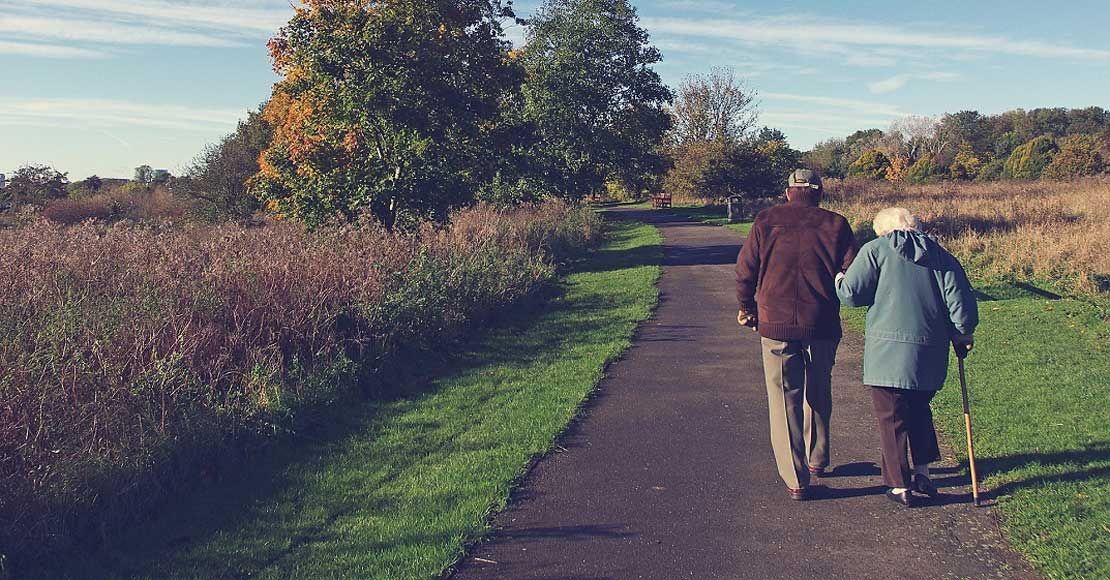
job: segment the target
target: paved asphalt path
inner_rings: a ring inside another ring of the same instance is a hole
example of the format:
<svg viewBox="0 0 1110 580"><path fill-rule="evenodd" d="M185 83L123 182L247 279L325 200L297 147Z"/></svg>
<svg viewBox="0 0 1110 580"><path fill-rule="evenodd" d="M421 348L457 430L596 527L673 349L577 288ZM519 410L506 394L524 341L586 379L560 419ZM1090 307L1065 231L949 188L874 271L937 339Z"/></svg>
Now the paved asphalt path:
<svg viewBox="0 0 1110 580"><path fill-rule="evenodd" d="M970 507L968 482L948 466L933 473L945 495L939 506L907 510L886 500L876 464L879 449L868 395L860 384L862 339L850 336L842 343L835 370L832 453L833 477L818 480L820 498L805 502L791 502L773 464L758 336L737 326L732 268L742 239L728 230L645 210L624 210L618 214L658 225L665 237L666 259L661 283L662 301L656 315L642 326L632 349L612 367L578 422L559 441L564 450L541 460L526 478L507 511L494 518L495 533L460 564L456 579L601 579L942 578L1035 578L1022 559L1004 546L991 509Z"/></svg>

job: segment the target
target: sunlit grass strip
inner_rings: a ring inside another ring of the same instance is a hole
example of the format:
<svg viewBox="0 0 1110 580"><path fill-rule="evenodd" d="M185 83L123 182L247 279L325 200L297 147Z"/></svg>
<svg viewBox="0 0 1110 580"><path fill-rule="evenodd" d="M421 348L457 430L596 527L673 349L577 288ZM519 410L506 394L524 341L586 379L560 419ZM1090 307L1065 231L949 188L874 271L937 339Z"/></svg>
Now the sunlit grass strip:
<svg viewBox="0 0 1110 580"><path fill-rule="evenodd" d="M505 507L511 487L533 459L549 450L603 375L604 366L629 348L635 327L649 316L659 296L656 287L662 254L660 235L650 225L615 223L608 244L577 265L561 283L559 295L508 327L480 340L422 395L388 403L369 404L340 413L323 432L309 434L316 442L251 466L247 478L187 499L153 525L135 531L100 561L76 563L60 575L117 578L305 577L332 578L427 578L436 576L463 556L465 545L489 532L489 515Z"/></svg>
<svg viewBox="0 0 1110 580"><path fill-rule="evenodd" d="M979 471L986 487L1000 496L999 505L1007 538L1048 578L1110 578L1110 444L1110 327L1093 304L1075 300L1048 300L1027 297L979 303L983 320L976 334L977 345L967 364ZM958 458L966 464L961 397L953 358L948 383L933 405L937 423ZM849 326L862 331L862 310L844 310Z"/></svg>

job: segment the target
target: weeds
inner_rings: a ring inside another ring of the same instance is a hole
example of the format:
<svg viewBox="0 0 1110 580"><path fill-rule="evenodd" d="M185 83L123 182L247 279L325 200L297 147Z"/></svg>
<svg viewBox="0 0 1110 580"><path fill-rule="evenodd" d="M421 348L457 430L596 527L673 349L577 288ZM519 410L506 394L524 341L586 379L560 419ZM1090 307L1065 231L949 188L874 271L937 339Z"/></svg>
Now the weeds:
<svg viewBox="0 0 1110 580"><path fill-rule="evenodd" d="M449 228L424 227L413 234L391 233L372 225L344 226L309 232L294 224L280 222L252 228L234 225L195 227L83 224L67 228L44 219L0 232L0 490L0 552L21 561L106 534L168 497L175 489L213 468L222 454L241 448L246 439L287 430L300 407L332 401L359 386L372 397L375 373L389 366L400 350L448 344L552 275L554 262L596 241L599 219L588 210L551 202L506 213L485 206L456 213Z"/></svg>

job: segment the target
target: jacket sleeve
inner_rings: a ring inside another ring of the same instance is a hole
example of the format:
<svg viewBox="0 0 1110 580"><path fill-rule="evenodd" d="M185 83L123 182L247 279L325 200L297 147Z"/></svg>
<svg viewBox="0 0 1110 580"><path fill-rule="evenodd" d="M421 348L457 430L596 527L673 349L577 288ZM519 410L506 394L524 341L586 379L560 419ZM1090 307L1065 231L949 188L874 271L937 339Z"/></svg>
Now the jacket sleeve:
<svg viewBox="0 0 1110 580"><path fill-rule="evenodd" d="M979 322L979 316L976 297L973 289L962 267L955 258L951 258L953 267L944 272L941 281L942 293L949 312L949 316L956 333L966 335L973 334Z"/></svg>
<svg viewBox="0 0 1110 580"><path fill-rule="evenodd" d="M876 253L865 246L848 267L844 277L838 280L836 286L838 297L845 306L854 307L869 306L873 305L879 276L879 268Z"/></svg>
<svg viewBox="0 0 1110 580"><path fill-rule="evenodd" d="M838 236L838 255L841 261L839 268L839 272L846 272L857 256L859 249L857 241L849 223L846 219L841 218L841 225L840 232Z"/></svg>
<svg viewBox="0 0 1110 580"><path fill-rule="evenodd" d="M753 227L742 247L737 259L736 269L737 299L741 310L748 313L755 313L757 308L755 297L758 286L760 266L760 253L759 249L761 237L760 233L761 228Z"/></svg>

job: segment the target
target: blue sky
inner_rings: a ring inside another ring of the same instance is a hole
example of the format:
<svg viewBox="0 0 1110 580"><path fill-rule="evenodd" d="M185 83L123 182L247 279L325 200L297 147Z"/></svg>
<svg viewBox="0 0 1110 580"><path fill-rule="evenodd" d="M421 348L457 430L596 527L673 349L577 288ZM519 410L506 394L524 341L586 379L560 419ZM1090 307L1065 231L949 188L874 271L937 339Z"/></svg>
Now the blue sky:
<svg viewBox="0 0 1110 580"><path fill-rule="evenodd" d="M666 60L657 68L667 83L676 86L684 76L718 66L730 67L760 94L761 123L783 129L795 147L806 149L818 140L869 127L885 128L898 117L970 109L992 114L1017 107L1110 105L1110 40L1104 31L1110 8L1106 0L1079 0L1051 4L1042 0L901 2L851 1L636 0L635 5ZM264 42L291 15L290 0L0 0L0 173L29 162L50 163L77 180L92 174L124 178L141 163L178 172L206 144L233 130L237 119L266 99L273 81ZM517 0L518 12L527 14L538 2ZM523 31L512 27L509 35L520 39Z"/></svg>

